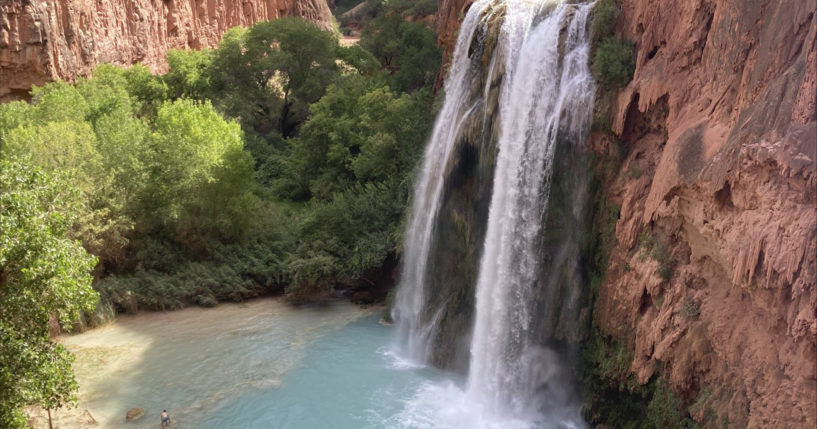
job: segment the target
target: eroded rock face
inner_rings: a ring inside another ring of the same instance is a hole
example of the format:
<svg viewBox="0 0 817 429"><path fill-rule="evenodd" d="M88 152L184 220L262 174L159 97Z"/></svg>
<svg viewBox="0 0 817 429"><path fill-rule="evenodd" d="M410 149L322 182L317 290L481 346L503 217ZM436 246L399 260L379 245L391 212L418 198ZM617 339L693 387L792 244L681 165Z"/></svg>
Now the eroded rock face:
<svg viewBox="0 0 817 429"><path fill-rule="evenodd" d="M738 427L810 427L817 424L816 323L817 277L817 116L815 109L817 50L817 2L810 0L768 1L696 0L658 4L642 0L623 0L620 30L637 44L637 65L634 80L619 94L614 106L614 132L621 136L628 154L609 196L622 210L616 229L616 242L596 309L599 323L606 332L618 336L636 349L631 369L642 383L661 370L672 387L690 402L699 401L692 411L696 420L704 421L708 409ZM666 249L669 259L646 257L645 239L652 239ZM622 335L621 325L629 328L630 335Z"/></svg>
<svg viewBox="0 0 817 429"><path fill-rule="evenodd" d="M467 12L474 0L438 0L438 12L436 16L436 25L438 36L438 43L443 47L444 53L444 63L447 64L453 52L459 27Z"/></svg>
<svg viewBox="0 0 817 429"><path fill-rule="evenodd" d="M677 2L619 0L622 11L618 32L636 43L637 65L634 79L612 102L613 129L626 157L605 188L610 201L621 208L615 243L594 312L600 328L636 351L630 369L643 384L659 371L688 405L695 420L713 425L727 423L732 427L812 427L817 425L817 133L817 24L815 0L693 0ZM449 51L467 0L441 0L438 21L441 42ZM602 150L614 140L595 135L593 145Z"/></svg>
<svg viewBox="0 0 817 429"><path fill-rule="evenodd" d="M325 0L111 0L101 1L79 0L3 0L0 4L0 101L25 97L31 86L59 79L71 80L78 76L88 75L97 64L105 62L124 65L140 62L156 71L165 71L164 55L170 49L197 49L216 46L224 32L234 26L248 26L258 21L273 19L284 16L296 16L311 20L326 29L331 29L331 14Z"/></svg>

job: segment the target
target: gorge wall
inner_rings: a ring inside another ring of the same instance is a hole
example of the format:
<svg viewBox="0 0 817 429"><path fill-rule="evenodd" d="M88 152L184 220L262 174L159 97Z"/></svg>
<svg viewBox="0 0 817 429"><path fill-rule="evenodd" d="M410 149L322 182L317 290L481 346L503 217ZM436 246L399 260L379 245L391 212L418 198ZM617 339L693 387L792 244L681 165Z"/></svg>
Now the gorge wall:
<svg viewBox="0 0 817 429"><path fill-rule="evenodd" d="M817 21L815 0L694 0L661 4L646 0L619 0L618 34L635 42L637 63L633 82L600 103L602 114L611 117L611 133L595 133L590 142L598 153L617 153L616 170L604 173L604 198L621 212L614 225L615 237L593 312L596 326L611 340L625 345L632 354L628 372L642 385L659 374L687 406L693 419L710 427L813 427L817 422L817 148ZM439 40L448 53L469 0L441 0L438 20Z"/></svg>
<svg viewBox="0 0 817 429"><path fill-rule="evenodd" d="M296 16L311 20L326 29L331 29L331 13L325 0L10 0L1 0L0 5L0 102L26 97L31 86L59 79L72 80L77 76L89 75L96 65L103 62L124 65L140 62L155 71L163 71L167 66L163 58L169 49L197 49L216 46L225 32L234 26L248 26L258 21L273 19L284 16Z"/></svg>

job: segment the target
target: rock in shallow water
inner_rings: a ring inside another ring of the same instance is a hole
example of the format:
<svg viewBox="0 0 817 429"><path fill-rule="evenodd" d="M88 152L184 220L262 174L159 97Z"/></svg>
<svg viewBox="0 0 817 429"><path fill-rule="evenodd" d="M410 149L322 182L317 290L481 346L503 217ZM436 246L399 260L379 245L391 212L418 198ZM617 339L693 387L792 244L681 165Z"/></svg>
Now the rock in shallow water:
<svg viewBox="0 0 817 429"><path fill-rule="evenodd" d="M131 421L135 421L141 419L145 414L145 410L141 408L132 408L126 412L126 421L131 422Z"/></svg>

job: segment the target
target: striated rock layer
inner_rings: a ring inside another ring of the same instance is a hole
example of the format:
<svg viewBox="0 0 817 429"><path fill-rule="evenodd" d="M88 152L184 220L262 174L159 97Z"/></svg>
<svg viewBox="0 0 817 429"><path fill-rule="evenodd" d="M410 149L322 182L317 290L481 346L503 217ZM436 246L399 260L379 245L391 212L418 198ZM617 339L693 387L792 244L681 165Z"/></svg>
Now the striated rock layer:
<svg viewBox="0 0 817 429"><path fill-rule="evenodd" d="M817 0L695 0L659 3L647 0L618 0L623 12L617 26L621 35L636 42L637 65L634 80L609 103L614 138L595 134L593 143L598 150L610 150L613 142L620 141L621 167L605 185L607 199L621 208L613 248L593 314L600 329L635 350L630 369L641 384L660 373L690 407L693 418L709 426L750 427L814 427L817 423L817 147ZM438 20L440 42L448 48L469 0L442 0Z"/></svg>
<svg viewBox="0 0 817 429"><path fill-rule="evenodd" d="M167 67L163 57L169 49L197 49L216 46L223 34L231 27L248 26L258 21L273 19L284 16L296 16L311 20L326 29L331 29L331 13L325 0L36 0L1 0L0 5L0 101L25 97L31 86L59 79L72 80L75 76L88 75L97 64L105 62L124 65L140 62L156 71L162 71Z"/></svg>
<svg viewBox="0 0 817 429"><path fill-rule="evenodd" d="M659 5L643 0L623 0L621 30L637 46L637 66L633 82L619 93L613 109L613 130L620 136L628 154L608 197L621 206L615 245L596 308L599 325L608 333L620 335L635 348L631 369L642 384L659 369L678 393L697 405L690 410L697 421L705 421L710 410L735 427L814 427L817 423L817 313L817 112L814 105L817 94L817 0L756 1L736 0L693 0ZM667 257L644 257L649 238L666 248ZM621 335L621 325L631 328L630 335Z"/></svg>

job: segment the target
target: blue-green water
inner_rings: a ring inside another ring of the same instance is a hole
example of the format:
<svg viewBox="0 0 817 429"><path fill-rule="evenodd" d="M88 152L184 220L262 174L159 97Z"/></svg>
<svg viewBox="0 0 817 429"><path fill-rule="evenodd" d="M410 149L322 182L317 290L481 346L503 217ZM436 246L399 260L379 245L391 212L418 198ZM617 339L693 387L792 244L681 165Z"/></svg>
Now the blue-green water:
<svg viewBox="0 0 817 429"><path fill-rule="evenodd" d="M439 371L400 364L388 350L393 329L379 324L377 315L359 319L317 340L311 345L298 365L283 378L281 386L248 392L227 401L201 422L201 428L221 428L230 426L245 428L376 428L400 426L406 399L412 397L424 383L445 378Z"/></svg>
<svg viewBox="0 0 817 429"><path fill-rule="evenodd" d="M60 339L76 355L75 370L80 386L79 409L57 411L57 426L64 429L82 428L85 409L96 419L98 428L119 428L144 429L157 427L162 409L167 408L173 420L173 428L223 428L370 429L378 428L501 429L579 427L563 417L552 423L542 415L506 417L488 415L466 392L464 379L456 375L405 362L394 351L394 328L377 323L383 309L365 310L341 301L326 306L293 308L277 300L261 300L249 303L225 305L212 309L191 309L169 313L149 313L120 318L116 323L81 334ZM145 418L125 424L125 414L132 406L145 409ZM42 415L34 423L35 428L48 427Z"/></svg>

